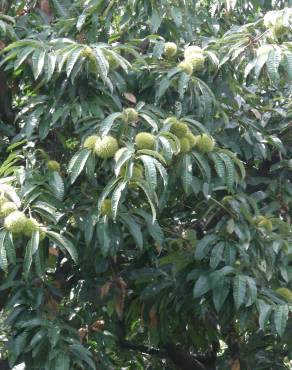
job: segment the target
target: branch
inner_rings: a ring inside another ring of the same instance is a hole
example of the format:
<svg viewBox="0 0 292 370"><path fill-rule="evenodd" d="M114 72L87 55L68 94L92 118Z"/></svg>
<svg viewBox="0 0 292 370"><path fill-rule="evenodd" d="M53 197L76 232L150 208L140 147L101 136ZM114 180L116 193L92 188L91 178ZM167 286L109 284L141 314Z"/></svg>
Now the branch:
<svg viewBox="0 0 292 370"><path fill-rule="evenodd" d="M151 356L157 356L161 358L166 358L167 356L167 352L162 350L133 343L126 340L120 340L118 344L123 348L141 352L147 354Z"/></svg>
<svg viewBox="0 0 292 370"><path fill-rule="evenodd" d="M173 344L168 344L167 347L167 352L168 356L176 366L178 369L183 370L211 370L206 367L198 360L197 360L195 356L190 354L186 352L181 348Z"/></svg>
<svg viewBox="0 0 292 370"><path fill-rule="evenodd" d="M120 339L119 344L122 348L136 351L147 354L151 356L156 356L163 359L168 358L176 365L177 369L182 370L211 370L211 368L207 367L201 362L198 359L200 358L203 362L206 358L202 355L196 356L186 352L185 350L173 344L168 344L165 350L149 347L142 345L133 343L126 340Z"/></svg>

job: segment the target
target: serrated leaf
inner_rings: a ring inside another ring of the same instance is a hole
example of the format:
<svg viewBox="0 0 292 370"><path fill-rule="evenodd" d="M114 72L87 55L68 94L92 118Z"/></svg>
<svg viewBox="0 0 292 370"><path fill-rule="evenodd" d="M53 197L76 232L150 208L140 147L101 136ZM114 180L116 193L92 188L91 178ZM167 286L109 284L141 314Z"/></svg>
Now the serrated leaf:
<svg viewBox="0 0 292 370"><path fill-rule="evenodd" d="M235 170L233 161L231 160L229 156L223 153L219 153L220 158L221 157L224 162L226 170L226 174L225 181L227 186L229 190L232 189L233 185L235 181Z"/></svg>
<svg viewBox="0 0 292 370"><path fill-rule="evenodd" d="M0 269L1 269L6 272L8 268L8 263L6 250L5 245L5 240L7 232L6 230L2 230L0 233Z"/></svg>
<svg viewBox="0 0 292 370"><path fill-rule="evenodd" d="M57 0L51 0L54 5L54 9L55 8L57 13L61 18L65 18L65 19L69 17L69 11L66 7L63 1Z"/></svg>
<svg viewBox="0 0 292 370"><path fill-rule="evenodd" d="M159 86L156 95L156 101L159 101L165 93L169 87L171 83L172 80L167 77L166 77L159 82Z"/></svg>
<svg viewBox="0 0 292 370"><path fill-rule="evenodd" d="M102 51L100 48L93 48L93 52L95 57L95 65L98 72L100 76L104 82L109 88L111 92L113 91L113 87L112 83L108 77L109 64Z"/></svg>
<svg viewBox="0 0 292 370"><path fill-rule="evenodd" d="M165 186L166 186L168 181L168 177L166 169L165 169L159 161L154 158L152 158L153 162L155 165L157 169L160 174L160 175L163 180L164 187Z"/></svg>
<svg viewBox="0 0 292 370"><path fill-rule="evenodd" d="M44 70L45 69L46 80L49 82L54 72L56 67L57 57L54 52L51 52L47 54L46 55Z"/></svg>
<svg viewBox="0 0 292 370"><path fill-rule="evenodd" d="M279 305L274 308L274 313L273 317L275 326L276 329L278 334L282 337L285 331L287 323L289 311L289 309L287 305Z"/></svg>
<svg viewBox="0 0 292 370"><path fill-rule="evenodd" d="M11 199L11 201L15 203L19 209L21 206L21 202L19 197L13 187L9 185L3 184L0 185L0 190L2 190L4 191L6 196Z"/></svg>
<svg viewBox="0 0 292 370"><path fill-rule="evenodd" d="M115 189L113 192L111 200L112 200L112 204L111 204L113 216L114 220L116 218L118 210L120 200L123 192L126 187L127 183L126 181L122 181Z"/></svg>
<svg viewBox="0 0 292 370"><path fill-rule="evenodd" d="M219 279L216 279L215 283L212 283L212 297L215 308L217 312L219 312L223 306L224 303L229 293L230 289L230 278L224 277L224 276Z"/></svg>
<svg viewBox="0 0 292 370"><path fill-rule="evenodd" d="M70 370L70 358L68 354L63 353L59 353L57 359L56 358L55 370Z"/></svg>
<svg viewBox="0 0 292 370"><path fill-rule="evenodd" d="M171 162L173 155L173 150L171 145L168 139L166 138L161 135L157 137L159 138L158 139L161 143L163 152L163 156L164 156L167 162Z"/></svg>
<svg viewBox="0 0 292 370"><path fill-rule="evenodd" d="M153 197L153 195L148 187L148 185L145 181L140 180L134 182L142 189L146 196L152 212L152 220L153 224L156 219L156 212L155 203L157 203Z"/></svg>
<svg viewBox="0 0 292 370"><path fill-rule="evenodd" d="M215 269L218 265L222 259L223 257L223 253L225 245L223 242L221 242L213 247L211 254L210 261L210 267L213 269Z"/></svg>
<svg viewBox="0 0 292 370"><path fill-rule="evenodd" d="M106 186L103 190L99 200L98 204L99 212L101 207L101 206L104 200L107 198L110 193L120 181L120 178L113 178L112 180L108 182Z"/></svg>
<svg viewBox="0 0 292 370"><path fill-rule="evenodd" d="M152 192L155 192L155 190L157 186L157 176L156 167L152 158L152 157L145 155L141 155L140 158L142 161L144 166L145 172L145 178Z"/></svg>
<svg viewBox="0 0 292 370"><path fill-rule="evenodd" d="M46 234L52 241L58 245L63 252L67 251L70 255L75 263L77 263L78 259L78 255L77 250L71 241L70 241L65 237L64 236L52 231L47 230Z"/></svg>
<svg viewBox="0 0 292 370"><path fill-rule="evenodd" d="M86 13L82 13L78 18L76 25L77 30L80 31L85 23L86 21L87 15Z"/></svg>
<svg viewBox="0 0 292 370"><path fill-rule="evenodd" d="M208 275L201 275L197 281L196 282L193 290L193 294L194 298L198 298L205 294L206 293L211 289L210 283Z"/></svg>
<svg viewBox="0 0 292 370"><path fill-rule="evenodd" d="M90 356L91 356L90 352L86 348L79 344L72 344L71 346L70 344L70 349L74 356L77 356L89 366L86 368L94 370L96 369L96 367Z"/></svg>
<svg viewBox="0 0 292 370"><path fill-rule="evenodd" d="M209 251L211 247L213 242L217 239L217 236L213 234L208 234L210 235L206 235L203 239L199 240L195 251L195 259L200 260L201 260L206 256Z"/></svg>
<svg viewBox="0 0 292 370"><path fill-rule="evenodd" d="M32 240L29 240L29 241L26 246L26 249L23 264L23 274L25 279L27 279L32 262L32 254L33 247Z"/></svg>
<svg viewBox="0 0 292 370"><path fill-rule="evenodd" d="M239 309L242 304L243 304L245 297L247 289L247 282L245 276L241 275L236 275L233 280L233 296L236 308Z"/></svg>
<svg viewBox="0 0 292 370"><path fill-rule="evenodd" d="M58 172L54 171L53 171L49 173L49 184L53 191L53 192L57 199L62 200L64 196L64 183L62 178Z"/></svg>
<svg viewBox="0 0 292 370"><path fill-rule="evenodd" d="M8 232L5 237L5 242L4 240L6 252L7 254L8 260L11 264L15 264L16 262L16 254L14 245L12 237L12 234L9 232Z"/></svg>
<svg viewBox="0 0 292 370"><path fill-rule="evenodd" d="M157 221L157 220L153 223L152 217L147 212L142 209L138 209L134 211L136 212L135 213L142 217L146 222L148 230L153 239L158 242L159 245L163 245L162 244L164 240L164 235L162 230L160 226Z"/></svg>
<svg viewBox="0 0 292 370"><path fill-rule="evenodd" d="M281 60L281 49L277 47L274 51L273 49L269 54L269 57L267 63L266 63L268 74L270 77L273 83L276 84L278 83L280 76L278 70Z"/></svg>
<svg viewBox="0 0 292 370"><path fill-rule="evenodd" d="M158 130L158 126L154 119L150 116L147 114L143 113L139 113L139 117L143 118L155 131L156 133Z"/></svg>
<svg viewBox="0 0 292 370"><path fill-rule="evenodd" d="M256 58L256 61L254 67L254 76L257 80L263 67L266 63L269 57L269 54L271 50L270 50L266 53L264 53L260 55Z"/></svg>
<svg viewBox="0 0 292 370"><path fill-rule="evenodd" d="M38 49L33 53L32 58L32 64L33 74L36 81L37 79L41 73L44 67L45 58L46 54L46 50L40 49Z"/></svg>
<svg viewBox="0 0 292 370"><path fill-rule="evenodd" d="M116 176L118 176L122 167L125 165L126 167L126 162L131 158L134 152L133 150L126 149L122 154L116 163L115 168L115 172Z"/></svg>
<svg viewBox="0 0 292 370"><path fill-rule="evenodd" d="M185 73L181 73L178 82L178 88L179 98L182 100L184 97L185 91L186 91L191 77Z"/></svg>
<svg viewBox="0 0 292 370"><path fill-rule="evenodd" d="M292 52L286 51L284 52L284 56L282 60L282 64L288 75L290 81L291 79L292 81Z"/></svg>
<svg viewBox="0 0 292 370"><path fill-rule="evenodd" d="M35 49L31 47L24 47L19 53L15 62L14 63L14 69L16 69L21 66L24 61L28 58L30 54L34 52Z"/></svg>
<svg viewBox="0 0 292 370"><path fill-rule="evenodd" d="M229 150L225 149L220 149L219 152L227 154L233 161L238 167L240 171L242 179L244 179L246 175L245 166L244 168L244 163L238 158L237 158L236 154L235 154Z"/></svg>
<svg viewBox="0 0 292 370"><path fill-rule="evenodd" d="M220 178L225 179L226 173L224 161L215 153L211 153L210 156L212 159L214 163L215 169L217 173Z"/></svg>
<svg viewBox="0 0 292 370"><path fill-rule="evenodd" d="M211 169L209 164L205 157L199 153L193 152L192 154L198 166L201 171L202 175L205 177L208 182L209 183L211 179Z"/></svg>
<svg viewBox="0 0 292 370"><path fill-rule="evenodd" d="M89 157L91 153L91 151L87 149L82 149L73 156L69 163L68 169L69 175L70 173L71 184L73 184L77 178L81 173L85 166L86 162Z"/></svg>
<svg viewBox="0 0 292 370"><path fill-rule="evenodd" d="M255 302L257 298L257 288L256 283L254 279L250 277L246 277L247 285L247 291L248 299L246 303L247 308L249 306L250 306L255 303Z"/></svg>
<svg viewBox="0 0 292 370"><path fill-rule="evenodd" d="M77 47L76 49L72 50L72 51L69 55L67 59L66 66L66 71L67 77L69 77L73 69L81 54L83 50L83 47Z"/></svg>
<svg viewBox="0 0 292 370"><path fill-rule="evenodd" d="M102 137L103 137L108 134L112 127L115 120L122 117L122 113L118 112L115 112L106 117L101 123L99 129L99 131Z"/></svg>
<svg viewBox="0 0 292 370"><path fill-rule="evenodd" d="M140 225L136 222L134 218L129 215L127 215L123 213L121 213L120 216L123 221L127 226L128 227L130 232L135 240L139 248L142 249L143 247L143 236L142 234Z"/></svg>
<svg viewBox="0 0 292 370"><path fill-rule="evenodd" d="M183 188L186 194L190 194L192 187L192 182L193 178L192 173L192 166L191 159L190 155L185 155L182 159L181 165L180 167L181 171L180 176L182 182Z"/></svg>
<svg viewBox="0 0 292 370"><path fill-rule="evenodd" d="M268 304L264 301L263 300L259 300L258 299L257 304L259 315L259 325L262 331L263 330L264 330L266 322L267 322L272 311L272 306Z"/></svg>
<svg viewBox="0 0 292 370"><path fill-rule="evenodd" d="M151 156L157 159L162 163L166 165L166 163L164 157L159 153L157 151L145 149L140 149L142 150L138 150L137 153L138 154L140 155L145 154L149 156Z"/></svg>

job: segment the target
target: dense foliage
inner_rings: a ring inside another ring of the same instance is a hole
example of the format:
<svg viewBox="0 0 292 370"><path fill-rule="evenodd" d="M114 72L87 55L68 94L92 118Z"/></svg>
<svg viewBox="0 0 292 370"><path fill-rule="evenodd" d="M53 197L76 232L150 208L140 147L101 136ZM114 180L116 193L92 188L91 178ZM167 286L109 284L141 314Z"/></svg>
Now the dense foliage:
<svg viewBox="0 0 292 370"><path fill-rule="evenodd" d="M263 0L200 0L69 0L13 1L0 1L1 68L0 73L0 159L0 280L1 342L1 366L25 363L27 369L50 370L93 369L170 369L253 369L288 369L291 358L292 268L291 208L292 204L291 170L292 64L292 10L290 2Z"/></svg>

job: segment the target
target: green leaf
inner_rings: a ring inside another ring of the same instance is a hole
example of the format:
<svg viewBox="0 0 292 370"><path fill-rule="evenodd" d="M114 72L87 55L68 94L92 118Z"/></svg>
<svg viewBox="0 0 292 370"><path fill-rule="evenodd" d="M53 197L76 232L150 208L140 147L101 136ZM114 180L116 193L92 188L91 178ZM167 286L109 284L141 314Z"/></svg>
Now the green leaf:
<svg viewBox="0 0 292 370"><path fill-rule="evenodd" d="M15 62L14 63L14 69L16 69L20 67L23 63L29 56L32 52L33 53L35 49L31 47L24 47L19 53Z"/></svg>
<svg viewBox="0 0 292 370"><path fill-rule="evenodd" d="M259 325L262 331L263 330L264 330L266 323L272 311L272 306L268 304L264 301L259 299L258 301L257 299L257 307L259 314Z"/></svg>
<svg viewBox="0 0 292 370"><path fill-rule="evenodd" d="M41 73L44 67L45 58L46 54L46 50L38 49L33 53L32 58L32 62L33 74L36 81L37 79Z"/></svg>
<svg viewBox="0 0 292 370"><path fill-rule="evenodd" d="M29 240L29 241L26 246L26 248L23 265L23 274L25 279L27 279L29 274L30 268L32 263L33 245L32 240Z"/></svg>
<svg viewBox="0 0 292 370"><path fill-rule="evenodd" d="M5 237L4 244L5 242L5 247L8 259L8 260L11 264L15 264L16 262L16 254L14 245L12 237L12 234L9 232L8 231Z"/></svg>
<svg viewBox="0 0 292 370"><path fill-rule="evenodd" d="M185 93L188 87L188 86L191 76L190 76L185 73L181 73L178 82L178 91L180 100L183 100L184 96Z"/></svg>
<svg viewBox="0 0 292 370"><path fill-rule="evenodd" d="M155 131L156 133L158 130L158 126L154 119L148 115L143 113L139 113L139 117L143 118Z"/></svg>
<svg viewBox="0 0 292 370"><path fill-rule="evenodd" d="M159 82L159 86L156 95L156 101L158 102L166 92L170 85L172 80L167 77L166 77Z"/></svg>
<svg viewBox="0 0 292 370"><path fill-rule="evenodd" d="M32 233L31 241L32 247L31 245L32 249L32 255L33 255L37 252L39 245L39 238L40 234L39 231L36 231Z"/></svg>
<svg viewBox="0 0 292 370"><path fill-rule="evenodd" d="M34 203L32 208L40 214L44 216L46 218L50 219L53 223L57 223L58 221L58 216L59 216L56 211L57 211L55 207L47 203L39 201L35 202L37 203Z"/></svg>
<svg viewBox="0 0 292 370"><path fill-rule="evenodd" d="M6 239L7 232L6 230L2 230L0 233L0 269L1 269L6 272L8 268L8 263L6 250L5 245L5 237Z"/></svg>
<svg viewBox="0 0 292 370"><path fill-rule="evenodd" d="M273 316L275 327L277 331L278 334L282 337L284 334L286 327L288 318L289 310L288 306L286 305L279 305L274 308L274 312Z"/></svg>
<svg viewBox="0 0 292 370"><path fill-rule="evenodd" d="M246 173L244 165L242 161L238 158L237 157L234 153L226 149L219 149L219 152L227 154L233 161L238 167L241 173L242 180L243 179L244 179L246 175Z"/></svg>
<svg viewBox="0 0 292 370"><path fill-rule="evenodd" d="M217 312L219 312L223 306L224 302L225 302L230 290L230 278L224 277L224 276L219 279L216 279L215 282L212 282L212 297L215 308Z"/></svg>
<svg viewBox="0 0 292 370"><path fill-rule="evenodd" d="M46 235L55 243L59 246L62 251L63 252L67 251L70 255L75 263L77 263L78 259L78 254L76 248L71 241L70 241L65 237L64 236L52 231L47 230Z"/></svg>
<svg viewBox="0 0 292 370"><path fill-rule="evenodd" d="M11 201L15 203L19 209L21 206L21 201L15 190L12 186L4 184L1 184L0 187L0 191L2 190L4 191L6 196L11 199Z"/></svg>
<svg viewBox="0 0 292 370"><path fill-rule="evenodd" d="M87 149L82 149L73 156L69 163L68 167L68 171L70 175L71 183L72 184L73 184L79 175L80 175L86 164L86 162L89 157L91 153L91 151Z"/></svg>
<svg viewBox="0 0 292 370"><path fill-rule="evenodd" d="M54 52L51 52L46 54L45 64L44 68L45 70L46 80L49 82L54 72L56 67L57 57Z"/></svg>
<svg viewBox="0 0 292 370"><path fill-rule="evenodd" d="M51 0L53 4L55 9L56 9L56 13L63 18L65 18L65 19L69 17L69 11L66 7L63 0L62 1L58 0Z"/></svg>
<svg viewBox="0 0 292 370"><path fill-rule="evenodd" d="M246 303L246 306L251 306L256 301L257 297L257 288L256 283L254 279L250 277L246 277L247 285L247 291L248 299Z"/></svg>
<svg viewBox="0 0 292 370"><path fill-rule="evenodd" d="M192 187L193 176L192 175L192 166L191 159L190 155L184 155L181 162L181 167L180 165L181 171L180 176L183 186L183 188L186 194L190 194Z"/></svg>
<svg viewBox="0 0 292 370"><path fill-rule="evenodd" d="M140 225L138 224L132 216L122 213L121 212L120 216L129 229L129 230L136 242L139 248L142 249L143 247L143 238Z"/></svg>
<svg viewBox="0 0 292 370"><path fill-rule="evenodd" d="M197 280L193 290L193 294L194 298L198 298L205 294L206 293L211 289L209 278L207 274L205 275L201 275L198 280Z"/></svg>
<svg viewBox="0 0 292 370"><path fill-rule="evenodd" d="M269 57L271 50L270 50L266 53L264 53L260 55L260 56L256 58L256 61L254 67L254 71L255 77L257 80L263 67L266 63Z"/></svg>
<svg viewBox="0 0 292 370"><path fill-rule="evenodd" d="M106 136L108 134L112 127L115 120L122 117L122 113L118 112L115 112L106 117L101 123L99 129L99 131L102 137Z"/></svg>
<svg viewBox="0 0 292 370"><path fill-rule="evenodd" d="M58 172L54 171L49 173L49 184L53 191L53 192L57 199L62 200L64 196L64 183L62 178Z"/></svg>
<svg viewBox="0 0 292 370"><path fill-rule="evenodd" d="M277 46L275 50L273 50L269 53L269 57L267 63L266 63L268 74L274 84L277 85L279 81L280 77L278 70L281 60L281 49Z"/></svg>
<svg viewBox="0 0 292 370"><path fill-rule="evenodd" d="M286 51L284 52L284 56L282 60L282 64L287 73L289 80L292 80L292 52Z"/></svg>
<svg viewBox="0 0 292 370"><path fill-rule="evenodd" d="M150 20L151 26L151 31L152 33L156 33L158 29L159 28L162 21L162 19L159 14L157 10L154 8L152 12L152 15Z"/></svg>
<svg viewBox="0 0 292 370"><path fill-rule="evenodd" d="M132 156L134 154L134 150L132 150L126 149L122 154L116 163L115 168L115 174L117 175L119 174L121 169Z"/></svg>
<svg viewBox="0 0 292 370"><path fill-rule="evenodd" d="M212 159L214 163L215 169L217 173L220 178L225 179L226 175L225 165L224 162L220 156L215 153L211 153L210 156Z"/></svg>
<svg viewBox="0 0 292 370"><path fill-rule="evenodd" d="M236 308L239 309L240 307L243 303L244 302L247 289L247 282L245 276L241 275L238 275L234 277L233 282L233 296Z"/></svg>
<svg viewBox="0 0 292 370"><path fill-rule="evenodd" d="M135 213L142 217L145 221L147 225L147 228L150 234L155 241L161 246L164 241L164 234L162 230L157 221L153 222L151 215L150 215L142 209L137 209L136 208Z"/></svg>
<svg viewBox="0 0 292 370"><path fill-rule="evenodd" d="M213 269L215 269L223 258L223 253L225 245L225 243L221 242L219 243L213 247L211 254L210 261L210 267Z"/></svg>
<svg viewBox="0 0 292 370"><path fill-rule="evenodd" d="M157 151L145 149L140 149L142 150L138 150L137 153L139 155L145 154L146 155L153 157L157 159L162 163L166 165L166 163L164 157L159 153Z"/></svg>
<svg viewBox="0 0 292 370"><path fill-rule="evenodd" d="M95 58L95 65L98 72L100 76L104 82L109 88L111 92L113 91L113 87L111 82L107 75L108 75L109 65L109 64L102 51L100 48L95 47L94 46L93 51Z"/></svg>
<svg viewBox="0 0 292 370"><path fill-rule="evenodd" d="M227 155L223 153L219 153L219 155L224 162L226 170L226 174L225 181L227 186L229 190L231 190L235 181L235 170L233 162L228 155Z"/></svg>
<svg viewBox="0 0 292 370"><path fill-rule="evenodd" d="M83 47L79 46L81 47L77 47L74 49L72 51L69 55L67 59L66 67L66 71L67 77L69 77L73 69L81 54L83 50Z"/></svg>
<svg viewBox="0 0 292 370"><path fill-rule="evenodd" d="M202 239L198 242L195 252L195 259L200 260L201 260L206 256L209 251L211 247L213 242L217 239L217 236L213 234L208 234L210 235L207 235Z"/></svg>
<svg viewBox="0 0 292 370"><path fill-rule="evenodd" d="M72 344L71 346L70 344L70 349L71 353L75 356L77 356L88 365L88 370L90 369L95 370L96 368L96 367L93 361L92 361L90 352L86 348L81 345L77 344Z"/></svg>
<svg viewBox="0 0 292 370"><path fill-rule="evenodd" d="M141 155L140 158L142 161L144 166L145 172L145 178L152 192L155 192L155 190L157 186L157 176L156 167L152 158L152 157L145 155Z"/></svg>
<svg viewBox="0 0 292 370"><path fill-rule="evenodd" d="M154 158L152 158L153 163L155 164L156 168L160 174L161 177L163 181L164 186L166 186L168 181L168 177L167 172L160 162Z"/></svg>
<svg viewBox="0 0 292 370"><path fill-rule="evenodd" d="M199 153L195 152L192 153L192 154L196 161L196 162L200 169L202 174L206 179L209 183L211 180L211 169L209 164L205 157Z"/></svg>
<svg viewBox="0 0 292 370"><path fill-rule="evenodd" d="M126 187L127 183L126 181L121 181L123 182L120 182L113 192L111 200L112 200L112 206L111 204L113 216L114 220L116 218L119 206L119 203L123 192Z"/></svg>
<svg viewBox="0 0 292 370"><path fill-rule="evenodd" d="M153 195L148 187L148 185L145 181L140 180L134 182L142 189L146 196L152 212L152 222L154 223L155 219L156 221L156 216L155 199L153 199Z"/></svg>
<svg viewBox="0 0 292 370"><path fill-rule="evenodd" d="M79 15L76 25L77 30L80 31L85 23L86 22L87 14L88 13L81 13L83 14Z"/></svg>
<svg viewBox="0 0 292 370"><path fill-rule="evenodd" d="M56 358L55 370L70 370L70 359L69 355L62 352L60 354L59 352L57 359Z"/></svg>
<svg viewBox="0 0 292 370"><path fill-rule="evenodd" d="M173 155L173 150L171 145L168 139L166 138L161 135L159 136L158 137L159 142L160 141L163 148L163 155L167 162L171 162Z"/></svg>

